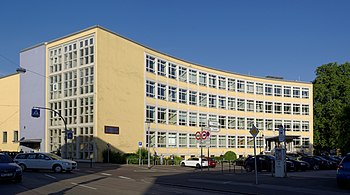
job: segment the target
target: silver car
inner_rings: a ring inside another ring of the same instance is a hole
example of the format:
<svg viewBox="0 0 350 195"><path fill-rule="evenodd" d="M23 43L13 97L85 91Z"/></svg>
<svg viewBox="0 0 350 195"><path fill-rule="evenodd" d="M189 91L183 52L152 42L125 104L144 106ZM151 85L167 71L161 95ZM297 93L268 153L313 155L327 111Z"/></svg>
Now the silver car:
<svg viewBox="0 0 350 195"><path fill-rule="evenodd" d="M27 169L46 170L52 170L55 172L60 172L64 171L69 172L77 168L77 163L74 161L63 159L55 154L49 153L37 152L39 153L22 153L17 155L14 159L15 162L21 167L23 171Z"/></svg>

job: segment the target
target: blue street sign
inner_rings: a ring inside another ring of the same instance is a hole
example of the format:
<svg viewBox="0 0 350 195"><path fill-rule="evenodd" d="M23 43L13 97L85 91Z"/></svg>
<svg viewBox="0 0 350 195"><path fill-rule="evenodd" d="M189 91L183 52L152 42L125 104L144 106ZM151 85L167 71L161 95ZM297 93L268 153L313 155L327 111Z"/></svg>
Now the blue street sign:
<svg viewBox="0 0 350 195"><path fill-rule="evenodd" d="M142 142L138 142L138 145L141 149L142 145Z"/></svg>
<svg viewBox="0 0 350 195"><path fill-rule="evenodd" d="M72 139L73 137L73 133L71 131L67 133L67 137L68 139Z"/></svg>
<svg viewBox="0 0 350 195"><path fill-rule="evenodd" d="M31 116L37 118L41 117L40 116L40 109L34 108L32 108Z"/></svg>

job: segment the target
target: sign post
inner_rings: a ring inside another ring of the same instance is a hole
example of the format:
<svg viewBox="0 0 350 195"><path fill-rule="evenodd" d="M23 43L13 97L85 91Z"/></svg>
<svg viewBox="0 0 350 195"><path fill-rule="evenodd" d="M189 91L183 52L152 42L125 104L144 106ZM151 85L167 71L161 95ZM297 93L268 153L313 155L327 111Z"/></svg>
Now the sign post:
<svg viewBox="0 0 350 195"><path fill-rule="evenodd" d="M139 152L139 167L141 164L141 155L142 151L141 150L142 146L142 142L140 142L142 141L138 142Z"/></svg>
<svg viewBox="0 0 350 195"><path fill-rule="evenodd" d="M256 137L259 133L259 130L254 126L256 125L253 125L250 131L251 135L253 136L254 146L254 153L255 169L255 177L256 181L255 184L258 184L257 166L256 153Z"/></svg>

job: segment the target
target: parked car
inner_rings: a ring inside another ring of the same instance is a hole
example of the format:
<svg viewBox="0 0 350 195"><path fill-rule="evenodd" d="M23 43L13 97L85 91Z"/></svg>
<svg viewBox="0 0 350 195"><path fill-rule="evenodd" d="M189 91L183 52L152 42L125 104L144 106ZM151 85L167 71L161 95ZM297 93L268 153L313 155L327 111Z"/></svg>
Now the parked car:
<svg viewBox="0 0 350 195"><path fill-rule="evenodd" d="M3 153L0 153L0 180L9 180L17 182L21 182L22 180L22 171L21 167L14 162L9 156Z"/></svg>
<svg viewBox="0 0 350 195"><path fill-rule="evenodd" d="M215 160L212 158L207 158L209 167L211 168L215 168L217 164Z"/></svg>
<svg viewBox="0 0 350 195"><path fill-rule="evenodd" d="M336 162L329 160L328 160L325 158L321 156L316 156L314 157L323 161L323 164L325 164L325 169L336 169L338 164Z"/></svg>
<svg viewBox="0 0 350 195"><path fill-rule="evenodd" d="M294 171L304 171L308 169L309 169L310 165L310 164L304 161L300 160L299 160L296 158L292 156L288 156L287 154L286 159L286 161L289 161L293 163L294 165Z"/></svg>
<svg viewBox="0 0 350 195"><path fill-rule="evenodd" d="M338 166L336 175L337 181L338 186L340 187L349 186L350 182L350 153L344 157Z"/></svg>
<svg viewBox="0 0 350 195"><path fill-rule="evenodd" d="M273 170L274 162L274 156L266 155L258 155L256 156L257 160L257 171L259 172L263 170L269 171ZM255 157L253 156L248 156L244 162L244 168L245 168L247 172L251 172L251 171L255 170Z"/></svg>
<svg viewBox="0 0 350 195"><path fill-rule="evenodd" d="M309 169L315 170L319 170L322 165L321 166L322 161L318 159L311 156L302 156L304 157L299 157L298 159L306 162L309 163L310 167L309 165Z"/></svg>
<svg viewBox="0 0 350 195"><path fill-rule="evenodd" d="M240 166L244 166L244 163L247 157L241 157L239 158L234 161L233 160L233 165Z"/></svg>
<svg viewBox="0 0 350 195"><path fill-rule="evenodd" d="M204 167L208 167L208 160L206 158L202 158L192 157L186 160L182 160L180 163L181 166L195 167L198 168Z"/></svg>
<svg viewBox="0 0 350 195"><path fill-rule="evenodd" d="M34 169L39 170L41 169L52 170L55 172L60 172L64 171L69 172L77 168L77 163L74 161L63 159L55 154L39 152L40 153L22 153L17 155L14 160L22 169L23 171L27 169Z"/></svg>

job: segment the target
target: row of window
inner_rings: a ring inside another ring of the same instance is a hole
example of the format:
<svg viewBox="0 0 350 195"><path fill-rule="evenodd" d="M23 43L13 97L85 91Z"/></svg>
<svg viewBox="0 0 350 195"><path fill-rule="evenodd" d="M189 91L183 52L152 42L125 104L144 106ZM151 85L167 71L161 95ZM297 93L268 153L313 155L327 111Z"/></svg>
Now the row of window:
<svg viewBox="0 0 350 195"><path fill-rule="evenodd" d="M243 111L252 112L260 112L280 114L309 115L309 105L307 104L286 103L265 101L249 100L239 98L229 97L198 92L169 86L158 84L158 89L156 94L154 82L150 81L146 81L146 97L156 98L160 100L166 100L170 102L174 102L197 106L222 109Z"/></svg>
<svg viewBox="0 0 350 195"><path fill-rule="evenodd" d="M283 125L287 131L301 132L300 131L306 132L310 132L310 126L309 121L291 120L284 120L257 118L241 117L221 115L209 114L204 113L190 112L173 109L169 109L160 107L156 108L157 107L146 105L146 121L148 121L160 124L178 125L182 126L203 127L208 127L208 121L219 121L219 128L224 129L234 129L243 130L250 129L254 124L258 129L263 130L278 131L280 125Z"/></svg>
<svg viewBox="0 0 350 195"><path fill-rule="evenodd" d="M19 138L18 140L19 136L19 132L16 130L14 131L13 132L13 140L10 140L10 142L16 142L14 143L18 142ZM2 143L8 143L8 133L7 131L3 131L2 136Z"/></svg>
<svg viewBox="0 0 350 195"><path fill-rule="evenodd" d="M200 147L200 143L195 139L195 134L189 133L164 132L159 131L155 132L156 131L150 131L149 137L150 137L150 147L169 148L196 148ZM209 138L207 138L210 143L210 148L254 148L254 140L252 136L247 136L241 135L243 136L231 135L215 135L211 134ZM303 137L301 138L296 138L293 142L295 147L296 146L309 147L310 137ZM258 148L264 148L264 142L263 137L256 137L256 144ZM204 148L207 144L202 142ZM148 140L146 140L146 144L148 145Z"/></svg>
<svg viewBox="0 0 350 195"><path fill-rule="evenodd" d="M223 76L202 72L198 70L187 68L155 57L150 55L146 55L146 71L152 73L157 73L158 76L162 76L167 77L171 79L176 79L183 82L187 82L192 84L225 90L240 92L245 93L249 93L270 96L274 96L300 98L309 98L309 88L304 87L275 85L271 84L248 81L230 78L227 78Z"/></svg>

